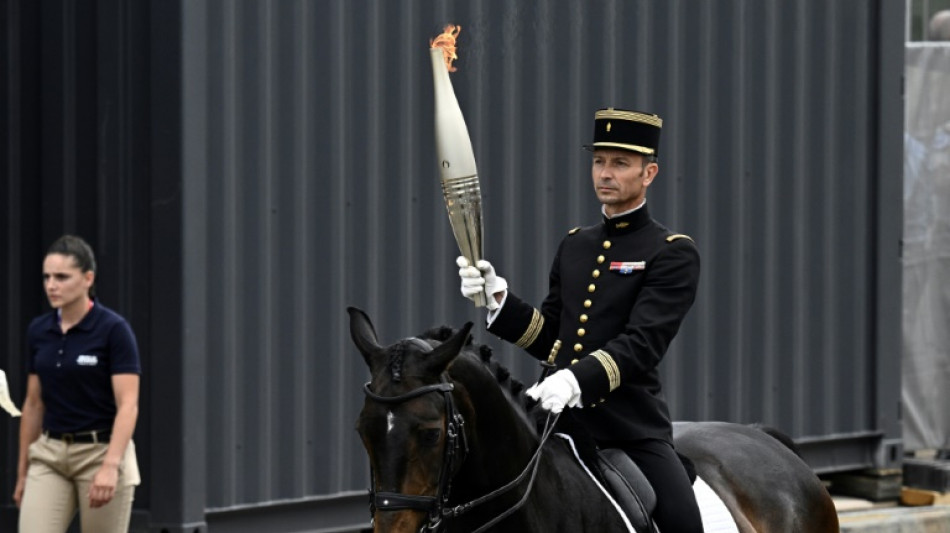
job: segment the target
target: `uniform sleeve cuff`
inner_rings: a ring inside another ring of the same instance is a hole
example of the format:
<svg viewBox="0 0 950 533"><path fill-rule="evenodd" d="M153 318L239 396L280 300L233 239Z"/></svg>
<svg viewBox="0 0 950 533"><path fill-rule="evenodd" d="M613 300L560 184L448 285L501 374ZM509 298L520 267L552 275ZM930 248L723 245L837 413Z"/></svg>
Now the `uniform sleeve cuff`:
<svg viewBox="0 0 950 533"><path fill-rule="evenodd" d="M620 383L619 372L615 371L616 365L608 354L602 350L598 350L581 359L569 367L576 377L585 400L585 404L593 405L605 399L609 392L618 387Z"/></svg>
<svg viewBox="0 0 950 533"><path fill-rule="evenodd" d="M502 300L497 308L493 310L489 310L486 321L487 327L491 327L496 318L500 315L500 313L506 302L508 297L509 291L505 290Z"/></svg>

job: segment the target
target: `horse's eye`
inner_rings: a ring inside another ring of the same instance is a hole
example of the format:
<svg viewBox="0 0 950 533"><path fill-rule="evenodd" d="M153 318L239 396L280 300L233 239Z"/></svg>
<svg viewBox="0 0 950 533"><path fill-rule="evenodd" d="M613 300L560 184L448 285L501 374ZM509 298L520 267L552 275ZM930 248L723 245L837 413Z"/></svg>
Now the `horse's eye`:
<svg viewBox="0 0 950 533"><path fill-rule="evenodd" d="M439 441L441 434L441 428L435 428L433 429L424 429L420 431L419 437L420 445L430 447L437 445Z"/></svg>

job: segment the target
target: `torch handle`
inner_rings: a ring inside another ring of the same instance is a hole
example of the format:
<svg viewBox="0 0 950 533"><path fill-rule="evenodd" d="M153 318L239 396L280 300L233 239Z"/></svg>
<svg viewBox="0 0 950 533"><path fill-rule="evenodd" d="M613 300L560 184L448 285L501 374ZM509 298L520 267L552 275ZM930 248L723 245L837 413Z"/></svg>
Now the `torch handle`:
<svg viewBox="0 0 950 533"><path fill-rule="evenodd" d="M465 177L441 180L444 198L451 227L460 252L474 267L483 257L481 196L478 175L470 175ZM487 295L483 292L474 298L475 306L480 307L487 307Z"/></svg>
<svg viewBox="0 0 950 533"><path fill-rule="evenodd" d="M481 293L474 295L473 300L475 307L487 307L487 298L493 296L487 296L485 292L481 292Z"/></svg>

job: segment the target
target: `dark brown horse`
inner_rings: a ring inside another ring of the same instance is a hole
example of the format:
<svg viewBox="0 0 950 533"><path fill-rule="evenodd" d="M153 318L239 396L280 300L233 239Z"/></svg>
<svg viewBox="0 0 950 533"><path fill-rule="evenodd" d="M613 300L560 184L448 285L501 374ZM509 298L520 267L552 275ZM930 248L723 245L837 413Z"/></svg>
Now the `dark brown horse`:
<svg viewBox="0 0 950 533"><path fill-rule="evenodd" d="M365 402L356 426L369 456L371 469L371 509L374 533L407 533L445 531L467 533L484 531L522 533L628 532L630 528L594 480L587 474L562 439L547 439L550 429L539 430L533 411L526 408L521 385L490 357L490 348L471 344L469 323L456 332L445 326L382 348L369 318L361 310L350 308L352 338L370 369L371 380L365 387ZM675 448L694 462L697 472L726 504L741 532L838 532L837 514L828 493L808 466L784 444L757 428L734 424L708 422L675 424Z"/></svg>

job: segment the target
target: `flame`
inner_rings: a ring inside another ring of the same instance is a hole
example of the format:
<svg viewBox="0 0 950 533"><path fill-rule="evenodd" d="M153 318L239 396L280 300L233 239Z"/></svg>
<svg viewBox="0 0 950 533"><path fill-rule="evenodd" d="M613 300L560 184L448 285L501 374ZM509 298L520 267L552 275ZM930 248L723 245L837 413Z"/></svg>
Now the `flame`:
<svg viewBox="0 0 950 533"><path fill-rule="evenodd" d="M451 63L459 58L456 53L456 40L462 27L451 24L447 24L443 33L430 41L430 48L442 48L445 63L448 71L453 73L457 70Z"/></svg>

